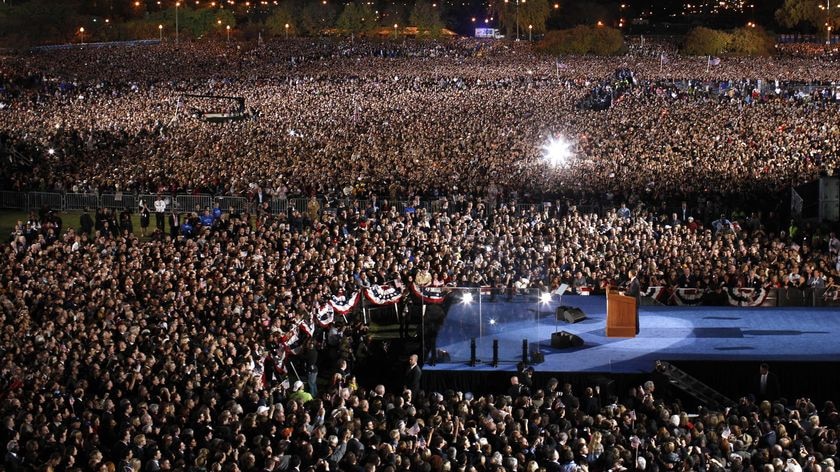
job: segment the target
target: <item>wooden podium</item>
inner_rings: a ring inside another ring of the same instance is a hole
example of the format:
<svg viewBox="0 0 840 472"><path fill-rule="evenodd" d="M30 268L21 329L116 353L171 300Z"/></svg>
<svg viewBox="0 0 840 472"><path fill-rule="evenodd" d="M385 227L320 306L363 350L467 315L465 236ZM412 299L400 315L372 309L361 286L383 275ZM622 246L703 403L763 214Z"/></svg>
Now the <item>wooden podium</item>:
<svg viewBox="0 0 840 472"><path fill-rule="evenodd" d="M606 333L606 337L633 338L638 334L639 328L638 307L635 297L622 295L614 289L608 289L607 294L607 310Z"/></svg>

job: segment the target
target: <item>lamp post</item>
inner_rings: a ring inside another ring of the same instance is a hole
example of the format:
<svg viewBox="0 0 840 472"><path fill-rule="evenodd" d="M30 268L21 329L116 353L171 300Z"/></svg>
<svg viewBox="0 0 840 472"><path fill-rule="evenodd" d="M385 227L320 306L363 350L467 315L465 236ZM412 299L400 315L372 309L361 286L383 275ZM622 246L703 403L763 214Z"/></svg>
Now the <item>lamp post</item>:
<svg viewBox="0 0 840 472"><path fill-rule="evenodd" d="M398 24L394 24L394 39L396 40L398 37Z"/></svg>
<svg viewBox="0 0 840 472"><path fill-rule="evenodd" d="M226 25L227 42L231 41L230 40L230 25Z"/></svg>
<svg viewBox="0 0 840 472"><path fill-rule="evenodd" d="M176 2L175 4L176 10L176 48L179 44L179 10L180 2Z"/></svg>
<svg viewBox="0 0 840 472"><path fill-rule="evenodd" d="M288 34L290 25L287 22L284 26L285 30L285 39L288 40Z"/></svg>
<svg viewBox="0 0 840 472"><path fill-rule="evenodd" d="M529 42L533 41L532 40L532 30L533 26L529 24L528 26L529 32Z"/></svg>
<svg viewBox="0 0 840 472"><path fill-rule="evenodd" d="M163 25L161 24L160 23L158 27L159 31L159 39L161 43L162 41L162 37Z"/></svg>
<svg viewBox="0 0 840 472"><path fill-rule="evenodd" d="M516 13L515 17L516 29L516 41L519 41L519 6L520 0L516 0Z"/></svg>
<svg viewBox="0 0 840 472"><path fill-rule="evenodd" d="M826 45L830 45L831 43L832 20L831 7L831 0L826 0L826 5L819 5L819 8L826 11L826 21L825 25L827 30ZM840 4L835 7L840 8Z"/></svg>
<svg viewBox="0 0 840 472"><path fill-rule="evenodd" d="M84 45L84 37L85 29L84 27L80 27L79 29L79 33L80 37L81 45Z"/></svg>

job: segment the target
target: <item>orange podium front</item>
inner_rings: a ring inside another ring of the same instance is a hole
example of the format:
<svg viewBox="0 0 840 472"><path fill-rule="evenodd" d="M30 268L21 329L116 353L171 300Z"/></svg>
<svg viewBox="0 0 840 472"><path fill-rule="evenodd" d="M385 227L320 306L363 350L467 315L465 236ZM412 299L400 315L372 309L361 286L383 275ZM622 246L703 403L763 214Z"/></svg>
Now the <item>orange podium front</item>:
<svg viewBox="0 0 840 472"><path fill-rule="evenodd" d="M607 310L606 337L633 338L639 331L638 305L635 297L621 295L616 291L608 290L607 295Z"/></svg>

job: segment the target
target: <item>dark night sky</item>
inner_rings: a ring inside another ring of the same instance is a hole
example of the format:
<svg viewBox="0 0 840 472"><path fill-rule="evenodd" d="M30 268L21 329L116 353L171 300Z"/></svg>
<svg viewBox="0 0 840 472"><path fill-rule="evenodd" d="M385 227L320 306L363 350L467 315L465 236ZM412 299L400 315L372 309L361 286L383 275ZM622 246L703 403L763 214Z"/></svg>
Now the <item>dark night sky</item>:
<svg viewBox="0 0 840 472"><path fill-rule="evenodd" d="M720 0L549 0L550 5L558 2L562 5L561 9L550 17L548 23L549 28L565 28L580 24L595 24L599 19L615 27L622 16L629 23L630 19L640 16L641 12L653 12L653 15L646 18L652 25L648 27L631 26L627 32L632 34L645 33L677 33L684 32L692 26L703 26L724 28L739 27L752 20L770 30L780 31L774 20L774 13L782 4L784 0L746 0L754 8L748 8L743 12L709 16L683 16L683 5L707 2L716 3ZM470 30L469 17L475 16L480 24L486 13L486 0L450 0L450 19L461 23L458 29ZM664 22L673 25L666 29L661 28ZM627 5L624 9L619 8L621 4Z"/></svg>

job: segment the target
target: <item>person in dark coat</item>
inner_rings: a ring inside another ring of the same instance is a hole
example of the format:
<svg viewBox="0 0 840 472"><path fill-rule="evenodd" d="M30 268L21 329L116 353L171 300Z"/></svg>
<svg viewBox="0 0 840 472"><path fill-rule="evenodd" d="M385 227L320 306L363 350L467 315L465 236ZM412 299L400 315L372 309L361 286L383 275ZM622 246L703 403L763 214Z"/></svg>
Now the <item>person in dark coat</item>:
<svg viewBox="0 0 840 472"><path fill-rule="evenodd" d="M147 230L150 224L150 214L151 212L147 205L145 201L140 202L139 212L140 218L141 234L144 238L146 236Z"/></svg>
<svg viewBox="0 0 840 472"><path fill-rule="evenodd" d="M772 401L778 399L780 395L780 384L778 378L775 373L769 371L769 367L767 363L762 363L759 369L759 373L756 384L757 384L757 398L759 401L768 400Z"/></svg>
<svg viewBox="0 0 840 472"><path fill-rule="evenodd" d="M412 354L408 360L408 367L405 374L404 388L411 390L412 394L416 396L420 389L420 383L422 372L418 364L418 357L416 354Z"/></svg>
<svg viewBox="0 0 840 472"><path fill-rule="evenodd" d="M639 326L638 307L640 306L641 288L640 283L638 279L636 270L631 270L627 273L629 279L627 283L624 295L634 297L636 301L636 334L640 332Z"/></svg>
<svg viewBox="0 0 840 472"><path fill-rule="evenodd" d="M94 222L90 214L88 209L85 209L85 212L81 215L80 220L80 227L81 232L90 235L92 231L94 226Z"/></svg>

